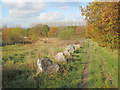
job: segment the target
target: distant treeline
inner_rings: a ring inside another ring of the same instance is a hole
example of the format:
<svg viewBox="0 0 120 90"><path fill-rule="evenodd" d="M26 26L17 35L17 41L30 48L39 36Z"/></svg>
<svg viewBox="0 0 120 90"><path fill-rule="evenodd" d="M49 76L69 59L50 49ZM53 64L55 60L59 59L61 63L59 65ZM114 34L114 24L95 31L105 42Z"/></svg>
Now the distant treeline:
<svg viewBox="0 0 120 90"><path fill-rule="evenodd" d="M59 27L49 27L48 25L44 25L38 24L30 28L25 29L20 27L12 28L6 28L2 29L2 45L9 45L18 43L22 44L29 43L33 43L37 41L40 37L58 37L59 39L63 39L63 40L75 38L76 36L79 37L84 37L85 31L85 26L75 26Z"/></svg>

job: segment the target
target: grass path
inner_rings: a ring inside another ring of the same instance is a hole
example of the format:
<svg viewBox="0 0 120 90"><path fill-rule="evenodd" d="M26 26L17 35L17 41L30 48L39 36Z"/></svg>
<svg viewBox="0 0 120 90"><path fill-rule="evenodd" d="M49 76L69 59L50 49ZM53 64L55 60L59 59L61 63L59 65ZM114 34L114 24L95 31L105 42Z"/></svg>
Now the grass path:
<svg viewBox="0 0 120 90"><path fill-rule="evenodd" d="M116 88L117 86L117 68L116 70L117 63L116 65L117 61L116 60L118 59L114 58L115 57L109 54L111 52L108 52L104 51L108 49L104 49L104 47L95 46L97 45L89 40L88 40L86 44L88 44L88 51L87 49L88 56L87 63L85 65L84 72L83 70L82 77L82 81L80 85L79 84L79 88L99 88L97 87L102 88ZM115 73L111 73L113 72L115 72ZM112 72L111 71L112 68Z"/></svg>
<svg viewBox="0 0 120 90"><path fill-rule="evenodd" d="M106 70L106 66L103 61L101 57L100 60L103 65L102 67L101 65L102 71L104 71L104 68L107 74L106 76L103 72L103 77L104 76L109 79L111 84L112 88L114 88L113 83L112 85L113 80L111 76L110 75L108 70ZM103 79L105 85L106 80L107 79Z"/></svg>
<svg viewBox="0 0 120 90"><path fill-rule="evenodd" d="M117 69L118 63L116 55L115 50L112 51L111 49L111 51L108 49L107 48L98 46L96 43L90 40L89 39L90 44L90 48L89 48L91 52L91 59L89 65L89 71L88 84L88 88L117 88L118 86L118 67Z"/></svg>
<svg viewBox="0 0 120 90"><path fill-rule="evenodd" d="M101 62L100 68L102 69L101 72L101 73L105 78L103 78L103 81L104 85L106 81L106 77L108 79L110 80L111 88L114 88L113 84L113 80L108 69L107 68L107 67L104 62L102 56L101 58L99 53L97 53L97 54L99 58L98 60L100 60L97 62ZM106 75L105 73L106 71ZM104 73L104 71L105 71L105 72Z"/></svg>
<svg viewBox="0 0 120 90"><path fill-rule="evenodd" d="M91 55L89 47L89 42L88 44L88 53L89 53L87 62L86 63L85 68L82 75L82 82L80 86L80 88L88 88L88 82L89 70L89 64L91 57Z"/></svg>

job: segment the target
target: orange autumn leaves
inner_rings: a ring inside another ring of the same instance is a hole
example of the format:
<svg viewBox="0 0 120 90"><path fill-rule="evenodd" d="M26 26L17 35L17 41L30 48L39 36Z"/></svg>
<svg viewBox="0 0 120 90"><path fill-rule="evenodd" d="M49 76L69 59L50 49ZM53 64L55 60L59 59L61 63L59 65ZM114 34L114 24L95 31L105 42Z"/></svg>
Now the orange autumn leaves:
<svg viewBox="0 0 120 90"><path fill-rule="evenodd" d="M16 41L16 43L20 42L24 42L23 37L23 32L22 34L23 30L22 28L7 28L9 29L2 30L2 41L3 45L5 43L9 43L9 44L11 43L15 43Z"/></svg>
<svg viewBox="0 0 120 90"><path fill-rule="evenodd" d="M51 27L48 33L48 37L55 37L58 30L58 28L56 27Z"/></svg>
<svg viewBox="0 0 120 90"><path fill-rule="evenodd" d="M118 12L118 3L116 2L91 2L93 3L88 3L90 4L85 7L87 8L84 8L80 7L82 12L82 16L83 14L86 18L87 22L86 35L86 37L90 37L93 40L99 43L99 45L104 46L106 46L110 48L117 48L119 47L119 43L120 39L118 38L119 32L118 26L119 21L118 16L119 15Z"/></svg>

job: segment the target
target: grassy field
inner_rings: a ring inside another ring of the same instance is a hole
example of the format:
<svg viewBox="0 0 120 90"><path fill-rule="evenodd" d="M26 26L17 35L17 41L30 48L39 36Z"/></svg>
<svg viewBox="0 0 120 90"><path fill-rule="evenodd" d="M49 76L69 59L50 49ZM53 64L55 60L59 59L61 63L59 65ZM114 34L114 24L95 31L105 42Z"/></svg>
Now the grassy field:
<svg viewBox="0 0 120 90"><path fill-rule="evenodd" d="M118 66L118 55L117 50L111 50L104 47L99 47L97 44L90 40L85 40L87 41L85 45L81 48L75 52L73 53L73 57L66 59L69 61L65 64L62 64L58 63L60 67L60 68L59 72L50 75L46 73L37 74L37 67L36 62L38 58L44 57L48 57L52 60L54 61L54 56L59 52L64 51L66 45L69 44L78 43L79 40L61 40L54 38L47 38L43 39L41 38L38 42L34 44L24 45L9 45L2 47L2 51L3 57L2 56L3 74L3 87L9 87L16 88L20 87L25 88L68 88L74 88L79 87L82 82L82 75L84 71L85 66L88 59L88 56L90 56L89 68L88 87L89 88L113 88L111 87L117 88L118 86ZM88 42L89 44L89 53L88 50Z"/></svg>
<svg viewBox="0 0 120 90"><path fill-rule="evenodd" d="M90 70L89 73L89 79L88 77L89 84L89 88L117 88L118 86L118 50L114 50L108 49L104 47L100 47L96 44L98 43L92 42L94 41L89 40L90 46L91 59L89 69Z"/></svg>
<svg viewBox="0 0 120 90"><path fill-rule="evenodd" d="M85 53L81 54L78 53L79 51L73 54L74 56L74 58L69 58L67 64L59 64L61 68L61 72L60 70L59 74L53 75L49 75L44 73L36 76L36 69L37 71L36 63L37 59L41 57L48 57L52 60L54 61L54 57L56 54L57 53L61 51L64 51L66 45L69 44L77 43L79 41L77 40L72 41L70 40L59 40L55 38L47 39L40 39L37 43L30 45L9 45L2 47L2 51L3 57L2 56L3 72L3 86L6 87L32 87L30 88L39 87L76 87L78 83L79 83L83 80L82 79L81 75L85 66L85 60L87 60L87 56L86 58L85 55ZM82 62L82 55L84 59L85 58ZM85 50L87 50L87 47L85 47ZM71 84L67 81L69 80L71 83ZM21 82L25 82L26 83L21 83ZM37 82L41 82L41 84L39 83ZM59 86L55 85L58 84ZM52 82L53 84L53 85L51 84ZM76 75L77 73L77 77ZM84 48L83 49L84 51ZM39 84L41 85L38 85ZM52 85L49 85L50 84Z"/></svg>

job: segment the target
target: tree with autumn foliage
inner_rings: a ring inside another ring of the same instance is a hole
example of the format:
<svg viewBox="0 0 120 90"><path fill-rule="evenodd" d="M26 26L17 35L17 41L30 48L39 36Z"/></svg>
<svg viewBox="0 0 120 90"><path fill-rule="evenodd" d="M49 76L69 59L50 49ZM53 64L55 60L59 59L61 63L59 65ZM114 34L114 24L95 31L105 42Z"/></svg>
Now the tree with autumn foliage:
<svg viewBox="0 0 120 90"><path fill-rule="evenodd" d="M57 31L58 31L58 27L51 27L48 33L48 37L56 37Z"/></svg>
<svg viewBox="0 0 120 90"><path fill-rule="evenodd" d="M99 43L99 45L104 46L106 46L112 48L118 48L120 39L118 37L119 33L120 33L118 29L119 21L120 23L118 16L119 15L118 12L118 2L91 2L93 3L89 3L89 5L86 5L86 8L83 8L80 6L82 13L82 15L86 16L87 24L86 33L86 37L90 37L93 40Z"/></svg>
<svg viewBox="0 0 120 90"><path fill-rule="evenodd" d="M24 42L23 33L24 29L20 28L16 27L18 28L13 28L3 29L2 32L2 44L8 44L19 43L23 43Z"/></svg>

